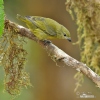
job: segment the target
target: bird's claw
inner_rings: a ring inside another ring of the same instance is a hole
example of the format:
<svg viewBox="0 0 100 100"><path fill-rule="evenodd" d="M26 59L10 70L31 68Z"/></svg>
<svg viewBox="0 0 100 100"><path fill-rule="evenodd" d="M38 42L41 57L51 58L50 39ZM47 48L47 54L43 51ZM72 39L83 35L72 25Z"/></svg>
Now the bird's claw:
<svg viewBox="0 0 100 100"><path fill-rule="evenodd" d="M45 46L46 45L47 45L51 43L51 41L49 40L43 40Z"/></svg>

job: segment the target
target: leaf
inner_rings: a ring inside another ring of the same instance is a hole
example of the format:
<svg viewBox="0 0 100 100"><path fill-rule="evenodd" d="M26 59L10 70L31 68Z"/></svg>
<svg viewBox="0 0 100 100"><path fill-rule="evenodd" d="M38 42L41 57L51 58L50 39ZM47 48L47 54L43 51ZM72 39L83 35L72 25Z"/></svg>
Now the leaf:
<svg viewBox="0 0 100 100"><path fill-rule="evenodd" d="M3 0L0 0L0 38L2 36L4 27L4 18L5 14L4 13L4 9Z"/></svg>

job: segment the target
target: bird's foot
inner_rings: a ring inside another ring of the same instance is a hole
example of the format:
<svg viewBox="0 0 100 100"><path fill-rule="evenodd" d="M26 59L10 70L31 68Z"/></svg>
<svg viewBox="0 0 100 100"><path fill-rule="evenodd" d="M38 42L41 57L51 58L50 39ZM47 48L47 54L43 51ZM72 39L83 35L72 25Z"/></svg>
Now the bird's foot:
<svg viewBox="0 0 100 100"><path fill-rule="evenodd" d="M46 45L47 45L51 43L51 41L49 40L43 40L45 46Z"/></svg>

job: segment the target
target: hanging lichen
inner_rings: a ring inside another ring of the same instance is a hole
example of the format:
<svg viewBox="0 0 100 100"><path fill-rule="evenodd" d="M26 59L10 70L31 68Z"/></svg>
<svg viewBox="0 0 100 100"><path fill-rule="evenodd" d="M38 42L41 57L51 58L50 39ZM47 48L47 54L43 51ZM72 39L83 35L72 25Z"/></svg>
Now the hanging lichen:
<svg viewBox="0 0 100 100"><path fill-rule="evenodd" d="M67 0L66 4L66 8L67 10L76 21L78 26L77 32L78 38L78 42L80 47L81 53L81 61L85 63L93 70L98 74L100 75L100 0Z"/></svg>
<svg viewBox="0 0 100 100"><path fill-rule="evenodd" d="M5 24L5 28L3 36L0 39L0 65L3 66L5 73L5 81L4 79L5 90L12 95L16 95L20 94L21 89L24 87L31 86L29 76L29 74L25 72L24 67L25 69L26 56L27 52L23 49L23 44L25 43L25 39L17 33L17 32L16 28L12 27L7 24L7 21Z"/></svg>

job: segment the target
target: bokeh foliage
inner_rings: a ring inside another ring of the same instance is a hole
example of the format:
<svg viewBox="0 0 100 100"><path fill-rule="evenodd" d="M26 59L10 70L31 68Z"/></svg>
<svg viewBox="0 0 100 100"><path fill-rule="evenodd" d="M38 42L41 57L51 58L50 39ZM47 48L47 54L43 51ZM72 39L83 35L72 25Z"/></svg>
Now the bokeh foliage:
<svg viewBox="0 0 100 100"><path fill-rule="evenodd" d="M78 26L77 33L78 37L78 41L77 43L79 44L81 53L81 61L86 64L93 70L98 74L100 75L100 4L99 0L67 0L66 3L66 8L67 10L71 15L73 19L76 19L76 22ZM77 82L81 83L83 82L83 78L82 74L77 73L75 76L75 78L79 81Z"/></svg>
<svg viewBox="0 0 100 100"><path fill-rule="evenodd" d="M0 0L0 37L3 33L4 25L4 11L3 0Z"/></svg>
<svg viewBox="0 0 100 100"><path fill-rule="evenodd" d="M81 54L81 61L85 63L90 67L97 73L100 74L100 2L95 0L67 0L66 4L67 12L68 10L73 17L75 13L75 16L78 27L78 31L77 29L78 35L78 42L80 46Z"/></svg>

